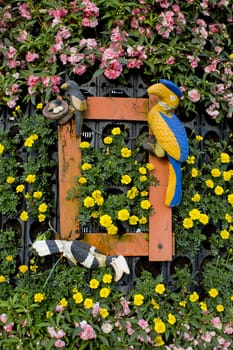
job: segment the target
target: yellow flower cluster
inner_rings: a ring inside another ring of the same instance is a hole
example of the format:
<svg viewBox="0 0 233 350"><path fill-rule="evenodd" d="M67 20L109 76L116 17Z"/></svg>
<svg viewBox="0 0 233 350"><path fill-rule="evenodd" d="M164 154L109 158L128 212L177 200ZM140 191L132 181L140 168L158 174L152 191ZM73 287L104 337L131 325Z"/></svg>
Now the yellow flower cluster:
<svg viewBox="0 0 233 350"><path fill-rule="evenodd" d="M199 209L193 209L189 211L189 217L184 218L183 221L183 227L187 229L192 228L194 225L194 221L198 221L203 224L205 225L208 224L209 220L209 218L207 214L203 213L200 212Z"/></svg>
<svg viewBox="0 0 233 350"><path fill-rule="evenodd" d="M38 135L36 134L32 134L34 135L31 135L25 140L24 145L26 147L32 147L34 143L38 138Z"/></svg>

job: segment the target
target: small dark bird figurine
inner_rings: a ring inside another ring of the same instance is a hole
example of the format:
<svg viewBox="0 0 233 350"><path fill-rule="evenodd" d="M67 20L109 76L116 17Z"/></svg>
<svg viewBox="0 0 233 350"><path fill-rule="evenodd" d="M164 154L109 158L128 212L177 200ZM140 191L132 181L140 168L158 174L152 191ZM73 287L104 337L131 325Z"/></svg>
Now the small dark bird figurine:
<svg viewBox="0 0 233 350"><path fill-rule="evenodd" d="M65 96L69 97L70 101L71 108L73 108L75 114L76 126L76 135L79 136L81 135L83 118L82 112L86 110L87 108L86 100L84 96L80 90L79 86L76 82L72 80L69 80L65 82L65 83L61 85L61 89L65 91L64 96Z"/></svg>
<svg viewBox="0 0 233 350"><path fill-rule="evenodd" d="M158 97L158 101L150 110L148 114L148 123L154 136L154 142L147 142L144 148L148 150L158 157L162 157L167 156L169 161L169 176L165 202L167 206L173 207L179 205L182 197L182 182L181 163L187 159L189 151L189 147L188 140L184 126L173 111L178 106L180 96L181 98L182 93L178 86L171 81L170 80L160 79L158 83L153 85L148 88L148 94L156 95Z"/></svg>

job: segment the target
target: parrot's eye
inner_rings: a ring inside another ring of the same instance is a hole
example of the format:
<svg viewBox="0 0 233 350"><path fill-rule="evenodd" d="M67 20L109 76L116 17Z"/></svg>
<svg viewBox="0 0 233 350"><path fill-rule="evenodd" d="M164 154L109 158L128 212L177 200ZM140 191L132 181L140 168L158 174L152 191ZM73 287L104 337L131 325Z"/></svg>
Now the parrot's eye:
<svg viewBox="0 0 233 350"><path fill-rule="evenodd" d="M175 96L173 95L171 95L170 98L171 101L174 101L175 100Z"/></svg>

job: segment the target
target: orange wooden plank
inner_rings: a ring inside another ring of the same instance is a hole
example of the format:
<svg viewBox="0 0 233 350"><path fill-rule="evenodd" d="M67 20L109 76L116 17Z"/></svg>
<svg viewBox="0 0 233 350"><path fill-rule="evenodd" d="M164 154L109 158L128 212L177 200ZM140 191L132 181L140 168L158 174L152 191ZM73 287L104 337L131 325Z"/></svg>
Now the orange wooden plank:
<svg viewBox="0 0 233 350"><path fill-rule="evenodd" d="M98 120L103 120L138 121L147 121L148 105L148 99L138 98L122 98L100 97L87 97L87 109L85 114L85 118L89 119Z"/></svg>
<svg viewBox="0 0 233 350"><path fill-rule="evenodd" d="M75 122L74 120L62 126L58 126L58 149L59 171L59 199L60 221L60 227L61 237L64 239L77 239L79 230L77 219L78 211L77 201L73 200L68 200L67 197L68 190L74 186L74 177L79 175L79 170L78 166L80 162L80 147L79 149L80 138L76 138L75 126Z"/></svg>
<svg viewBox="0 0 233 350"><path fill-rule="evenodd" d="M116 234L116 236L111 236L107 234L103 233L90 233L85 235L84 241L89 243L91 245L95 246L99 251L103 252L107 255L113 255L136 256L148 256L149 247L149 243L147 238L148 236L147 234L139 233L126 233L119 238Z"/></svg>
<svg viewBox="0 0 233 350"><path fill-rule="evenodd" d="M154 186L150 188L150 200L153 206L155 211L154 215L150 217L149 228L149 261L167 261L172 260L173 251L172 232L172 213L171 208L168 208L165 204L165 196L167 187L168 177L168 163L167 159L159 159L153 156L150 156L150 161L154 164L155 168L152 173L159 181L159 186Z"/></svg>

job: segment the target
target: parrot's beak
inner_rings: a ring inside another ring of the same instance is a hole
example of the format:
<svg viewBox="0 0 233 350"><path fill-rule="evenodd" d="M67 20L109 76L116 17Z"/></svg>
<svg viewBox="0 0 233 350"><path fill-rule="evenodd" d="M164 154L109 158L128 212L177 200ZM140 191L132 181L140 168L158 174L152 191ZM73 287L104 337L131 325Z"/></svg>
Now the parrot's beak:
<svg viewBox="0 0 233 350"><path fill-rule="evenodd" d="M160 96L164 95L164 90L165 86L162 84L159 83L155 84L151 86L147 89L148 94L153 95L157 95L155 96L162 97Z"/></svg>
<svg viewBox="0 0 233 350"><path fill-rule="evenodd" d="M66 90L68 88L68 84L67 83L63 83L60 87L62 90Z"/></svg>

